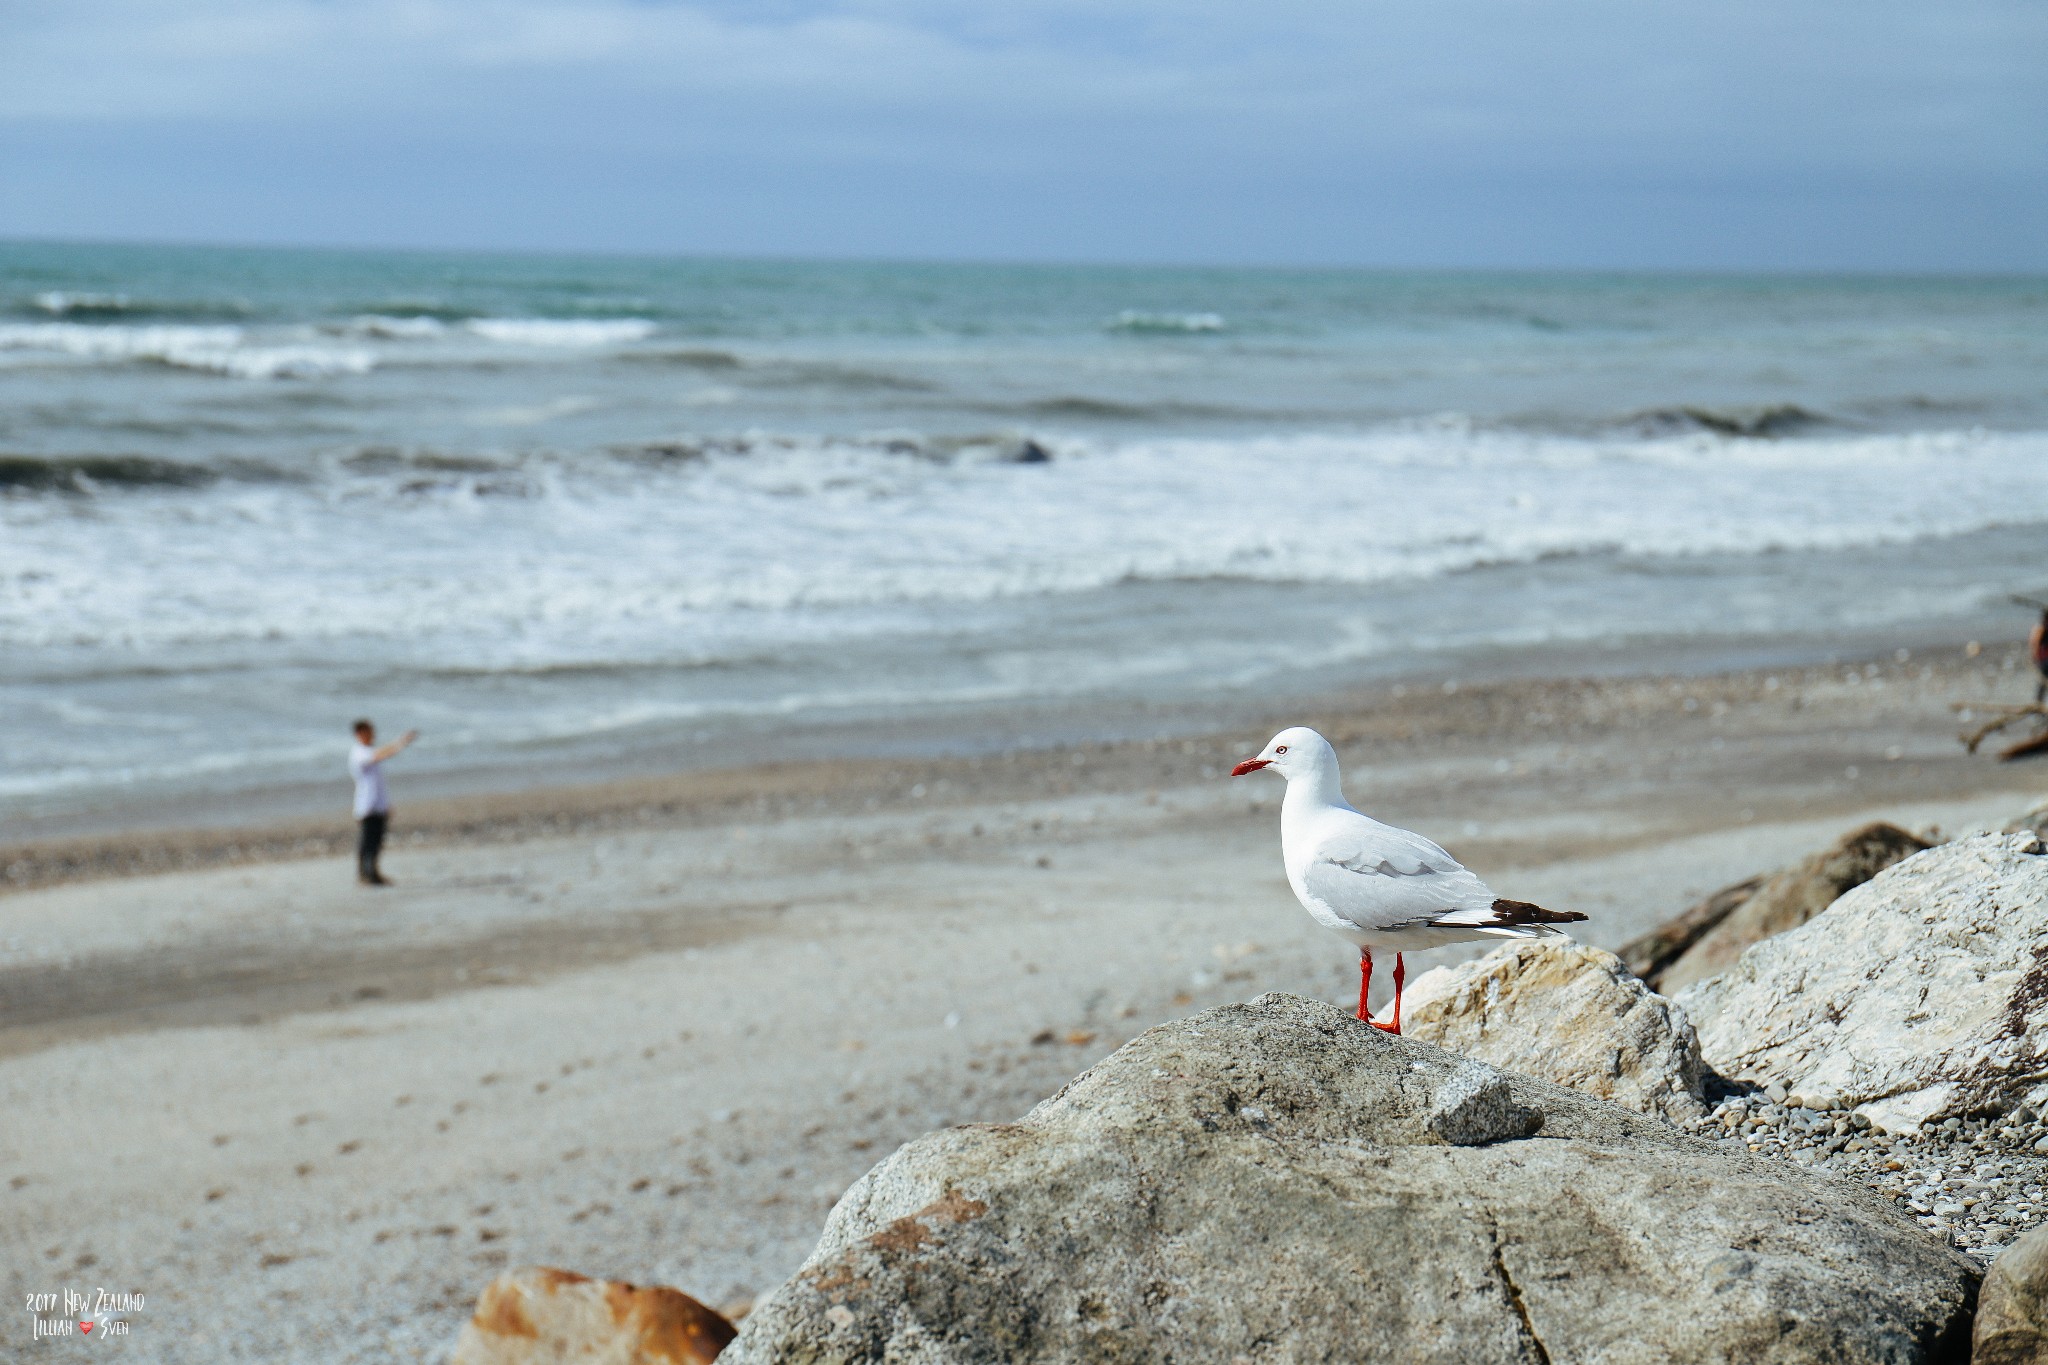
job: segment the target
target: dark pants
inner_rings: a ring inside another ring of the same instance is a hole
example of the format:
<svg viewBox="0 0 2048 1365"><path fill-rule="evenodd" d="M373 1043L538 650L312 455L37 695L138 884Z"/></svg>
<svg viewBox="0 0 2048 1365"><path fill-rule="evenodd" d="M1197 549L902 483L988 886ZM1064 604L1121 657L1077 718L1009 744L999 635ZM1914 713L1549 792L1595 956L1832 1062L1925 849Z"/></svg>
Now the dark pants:
<svg viewBox="0 0 2048 1365"><path fill-rule="evenodd" d="M358 871L361 880L374 882L382 879L378 870L378 861L388 821L388 812L375 812L361 818L359 822Z"/></svg>

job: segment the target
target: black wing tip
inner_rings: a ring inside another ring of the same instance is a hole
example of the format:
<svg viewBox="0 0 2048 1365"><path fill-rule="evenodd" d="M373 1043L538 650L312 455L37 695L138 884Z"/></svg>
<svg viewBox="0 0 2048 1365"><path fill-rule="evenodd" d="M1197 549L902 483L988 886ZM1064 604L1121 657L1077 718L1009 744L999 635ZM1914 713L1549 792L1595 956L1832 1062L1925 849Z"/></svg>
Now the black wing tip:
<svg viewBox="0 0 2048 1365"><path fill-rule="evenodd" d="M1531 903L1496 897L1491 907L1497 918L1496 923L1503 925L1561 923L1585 921L1588 917L1584 913L1568 911L1553 911Z"/></svg>

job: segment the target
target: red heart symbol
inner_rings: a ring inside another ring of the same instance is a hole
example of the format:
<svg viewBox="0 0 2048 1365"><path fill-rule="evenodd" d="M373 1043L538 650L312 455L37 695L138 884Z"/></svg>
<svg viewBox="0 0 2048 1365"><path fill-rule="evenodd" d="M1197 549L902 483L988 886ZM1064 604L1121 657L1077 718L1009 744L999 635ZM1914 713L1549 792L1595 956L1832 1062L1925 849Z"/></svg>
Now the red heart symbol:
<svg viewBox="0 0 2048 1365"><path fill-rule="evenodd" d="M90 1321L80 1321L79 1326L81 1332L88 1335L92 1331L95 1324Z"/></svg>

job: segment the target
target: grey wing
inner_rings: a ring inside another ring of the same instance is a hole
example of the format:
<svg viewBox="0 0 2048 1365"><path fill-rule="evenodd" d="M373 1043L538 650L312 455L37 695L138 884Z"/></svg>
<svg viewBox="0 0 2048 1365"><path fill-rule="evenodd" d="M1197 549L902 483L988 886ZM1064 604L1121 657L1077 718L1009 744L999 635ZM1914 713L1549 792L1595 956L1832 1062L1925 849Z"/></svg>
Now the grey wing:
<svg viewBox="0 0 2048 1365"><path fill-rule="evenodd" d="M1324 839L1303 874L1304 889L1336 917L1359 928L1383 931L1422 926L1457 911L1485 910L1495 897L1480 879L1435 844L1423 837L1359 817L1359 824Z"/></svg>

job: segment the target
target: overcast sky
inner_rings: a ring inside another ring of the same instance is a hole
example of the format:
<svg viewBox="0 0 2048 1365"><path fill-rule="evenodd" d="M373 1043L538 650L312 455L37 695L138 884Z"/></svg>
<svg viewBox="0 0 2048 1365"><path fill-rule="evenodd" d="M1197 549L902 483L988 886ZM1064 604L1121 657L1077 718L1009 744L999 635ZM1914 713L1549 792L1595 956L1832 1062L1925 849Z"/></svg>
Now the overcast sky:
<svg viewBox="0 0 2048 1365"><path fill-rule="evenodd" d="M0 0L0 236L905 257L1495 266L2048 270L2048 5L2038 0L1188 0L699 0Z"/></svg>

